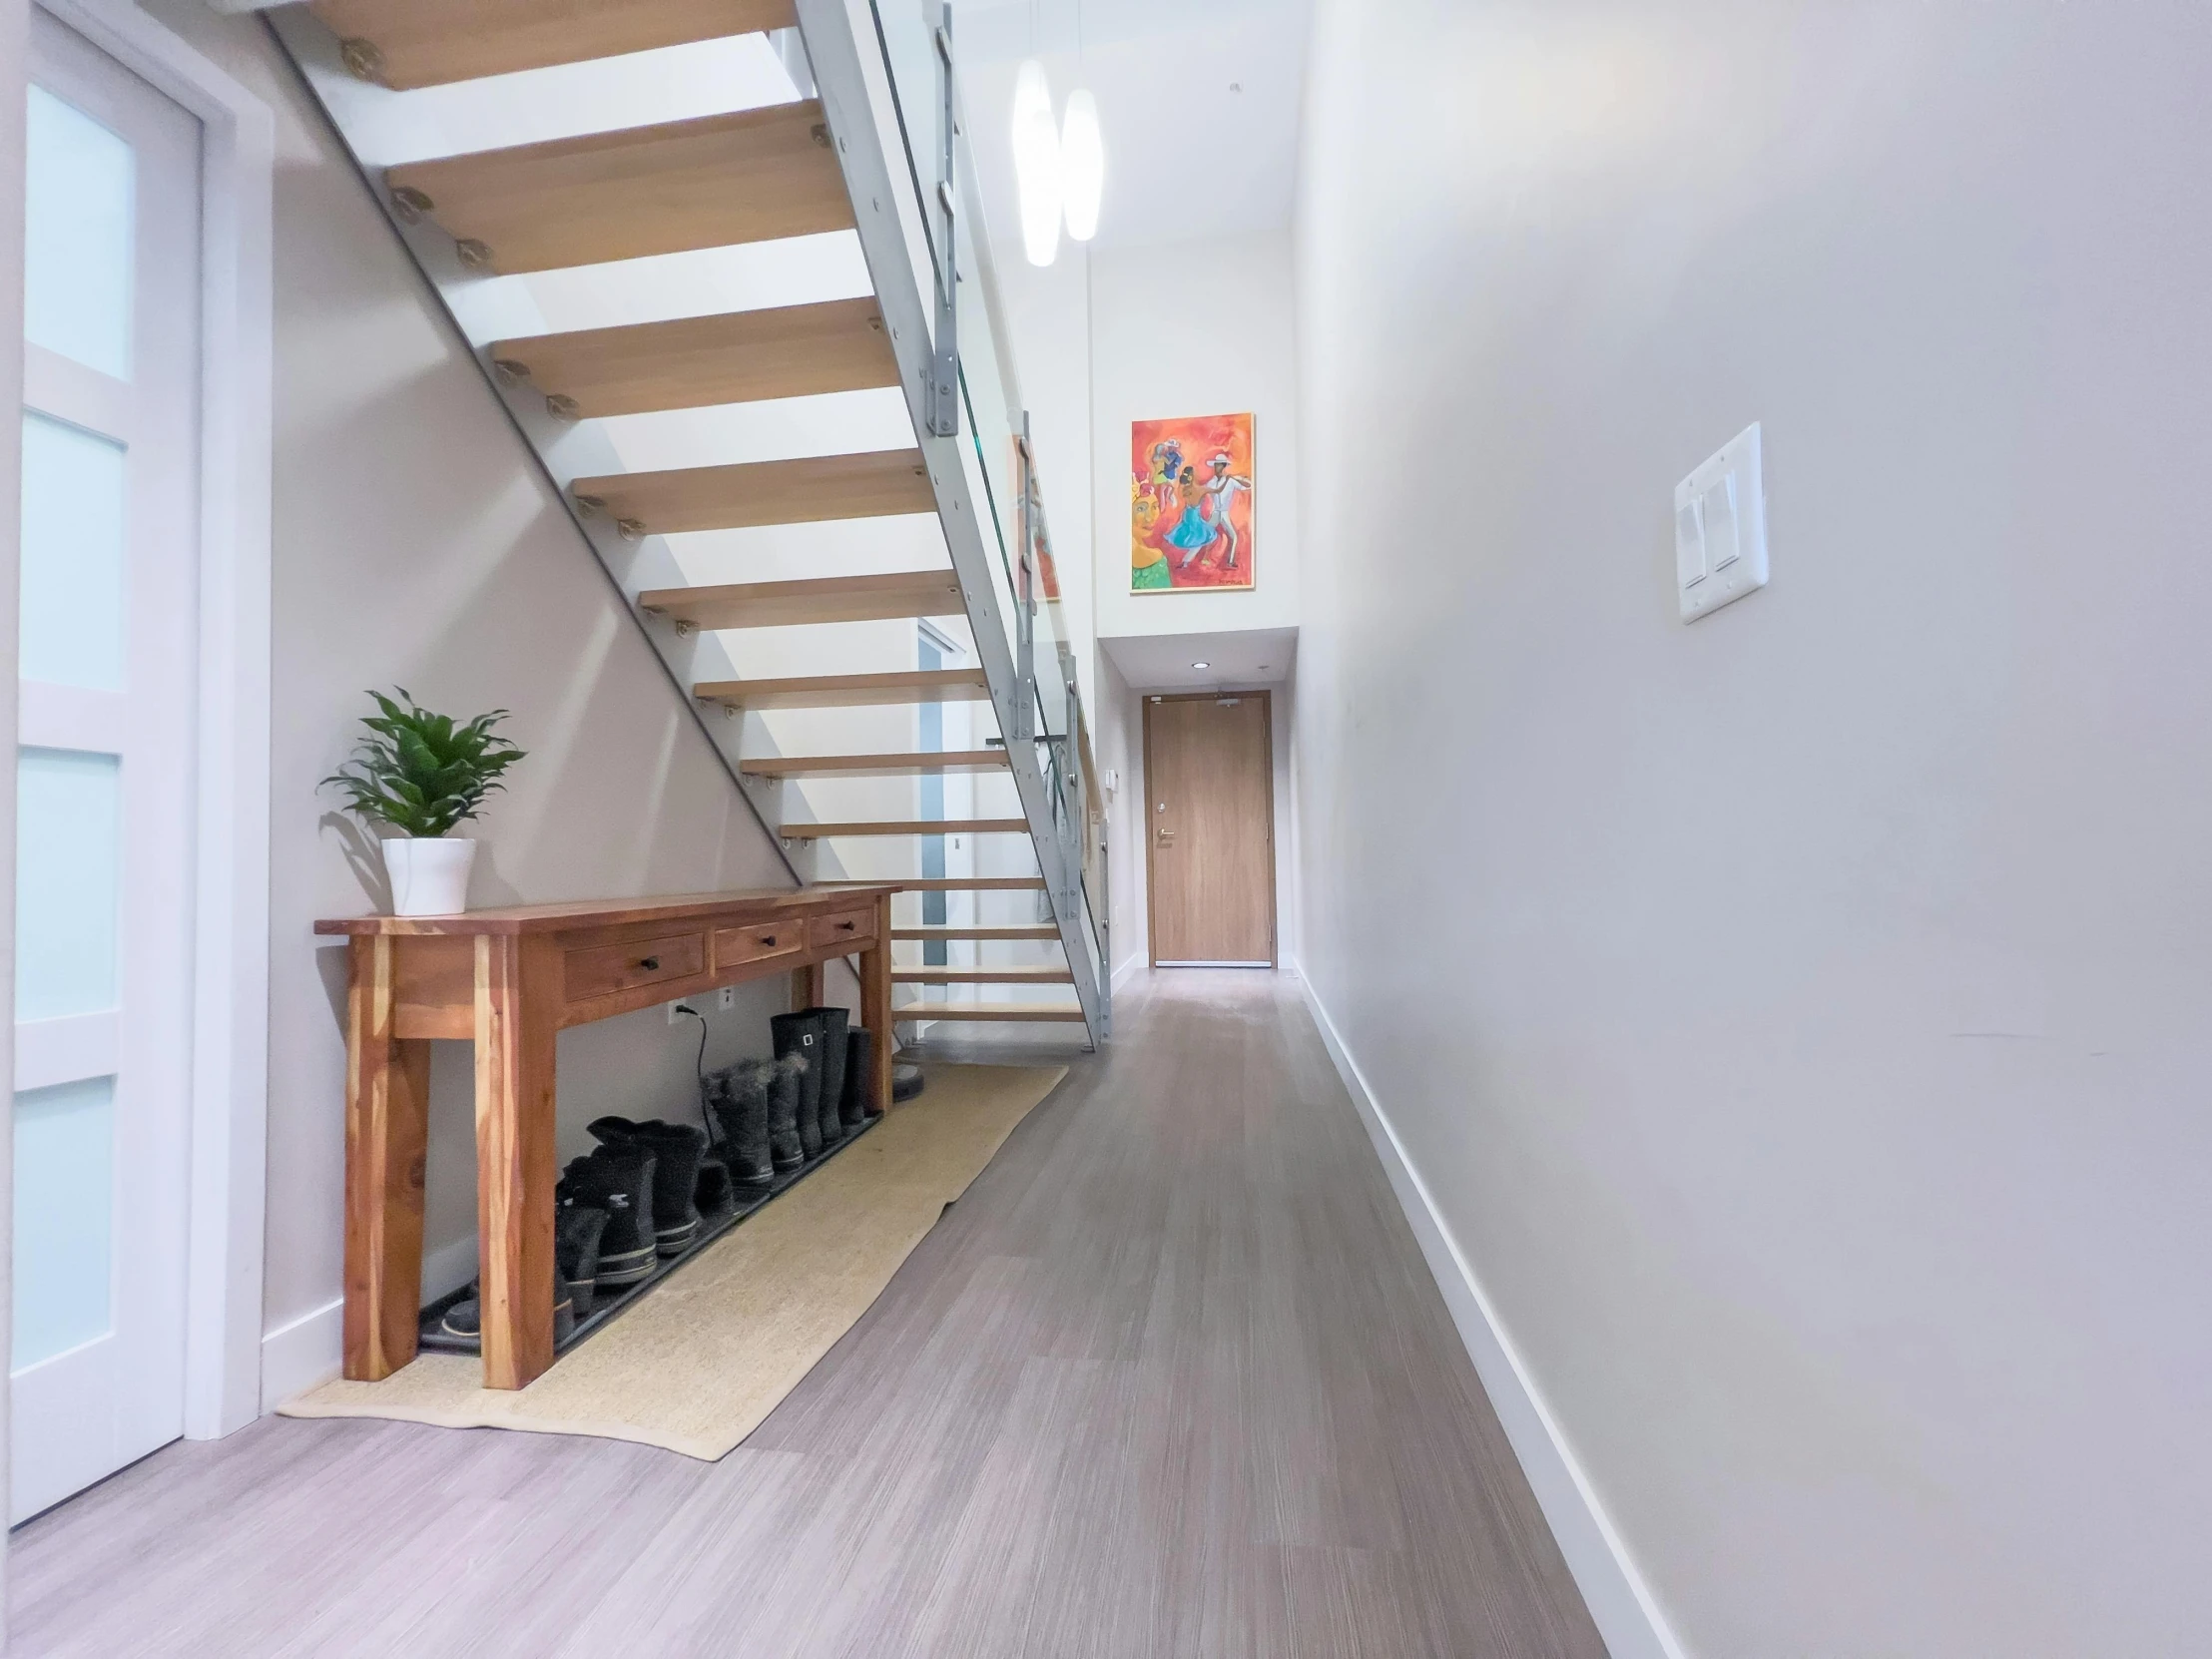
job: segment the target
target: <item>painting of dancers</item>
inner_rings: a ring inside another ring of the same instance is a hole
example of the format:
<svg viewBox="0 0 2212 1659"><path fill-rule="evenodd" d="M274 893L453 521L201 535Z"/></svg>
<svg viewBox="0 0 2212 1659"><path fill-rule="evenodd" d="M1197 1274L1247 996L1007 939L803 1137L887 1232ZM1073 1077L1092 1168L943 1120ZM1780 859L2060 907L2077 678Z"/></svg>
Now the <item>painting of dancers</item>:
<svg viewBox="0 0 2212 1659"><path fill-rule="evenodd" d="M1253 415L1247 413L1132 422L1131 456L1132 593L1251 588L1255 585Z"/></svg>

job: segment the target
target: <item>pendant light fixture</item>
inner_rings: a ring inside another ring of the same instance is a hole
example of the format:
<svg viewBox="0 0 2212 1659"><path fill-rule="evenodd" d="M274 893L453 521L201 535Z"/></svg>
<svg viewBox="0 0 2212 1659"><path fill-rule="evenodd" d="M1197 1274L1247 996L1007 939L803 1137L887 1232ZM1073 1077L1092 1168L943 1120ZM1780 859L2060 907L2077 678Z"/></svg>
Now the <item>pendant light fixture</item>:
<svg viewBox="0 0 2212 1659"><path fill-rule="evenodd" d="M1060 173L1067 233L1074 242L1087 243L1096 235L1102 202L1105 164L1102 136L1095 97L1087 88L1078 88L1068 96L1060 147Z"/></svg>
<svg viewBox="0 0 2212 1659"><path fill-rule="evenodd" d="M1062 212L1062 193L1060 141L1052 110L1050 90L1043 64L1033 56L1019 65L1013 103L1012 136L1023 244L1031 265L1049 267L1056 258Z"/></svg>

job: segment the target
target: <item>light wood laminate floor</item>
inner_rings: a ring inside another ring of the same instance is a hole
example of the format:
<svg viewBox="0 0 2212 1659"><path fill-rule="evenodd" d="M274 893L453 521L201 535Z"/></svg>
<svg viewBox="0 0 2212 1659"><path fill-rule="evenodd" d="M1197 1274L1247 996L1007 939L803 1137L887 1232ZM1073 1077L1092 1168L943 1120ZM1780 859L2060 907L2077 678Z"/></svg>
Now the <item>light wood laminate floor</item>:
<svg viewBox="0 0 2212 1659"><path fill-rule="evenodd" d="M15 1655L263 1655L765 1656L1161 1656L1592 1659L1604 1653L1295 986L1271 973L1165 972L1123 996L1116 1042L1076 1067L907 1263L884 1297L745 1445L716 1465L613 1441L356 1421L265 1420L221 1443L177 1443L18 1531L10 1551Z"/></svg>

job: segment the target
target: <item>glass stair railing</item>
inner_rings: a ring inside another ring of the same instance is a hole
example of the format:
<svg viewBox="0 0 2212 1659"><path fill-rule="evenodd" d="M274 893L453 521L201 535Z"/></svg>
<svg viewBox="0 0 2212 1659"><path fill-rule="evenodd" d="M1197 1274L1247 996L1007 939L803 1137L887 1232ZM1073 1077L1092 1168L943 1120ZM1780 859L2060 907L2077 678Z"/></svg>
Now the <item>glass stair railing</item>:
<svg viewBox="0 0 2212 1659"><path fill-rule="evenodd" d="M895 919L894 977L922 999L897 1005L897 1022L1065 1021L1105 1038L1111 1015L1102 812L1035 468L962 126L948 12L913 0L314 0L269 18L539 463L797 880L895 879L915 887ZM1035 868L1010 868L1000 849L1025 839ZM925 872L888 867L919 843Z"/></svg>

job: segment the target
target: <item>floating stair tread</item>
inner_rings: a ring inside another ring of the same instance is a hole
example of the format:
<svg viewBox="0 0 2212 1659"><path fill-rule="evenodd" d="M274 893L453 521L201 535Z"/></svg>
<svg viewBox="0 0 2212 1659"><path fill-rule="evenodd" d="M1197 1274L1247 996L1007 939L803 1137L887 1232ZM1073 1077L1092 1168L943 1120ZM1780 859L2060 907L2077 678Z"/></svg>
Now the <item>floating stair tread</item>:
<svg viewBox="0 0 2212 1659"><path fill-rule="evenodd" d="M935 513L935 499L920 450L902 449L579 478L570 487L580 505L657 534Z"/></svg>
<svg viewBox="0 0 2212 1659"><path fill-rule="evenodd" d="M1046 890L1042 876L993 876L989 877L895 877L899 889L906 891L982 891ZM830 879L812 883L817 888L833 888L849 886L878 886L883 883L878 879L860 880Z"/></svg>
<svg viewBox="0 0 2212 1659"><path fill-rule="evenodd" d="M764 777L825 776L878 777L990 772L1002 769L1008 764L1003 749L965 752L860 755L809 758L775 757L740 762L741 773Z"/></svg>
<svg viewBox="0 0 2212 1659"><path fill-rule="evenodd" d="M1085 1017L1079 1004L969 1003L957 1004L919 1002L895 1005L892 1010L893 1024L929 1020L982 1021L1066 1021L1082 1023Z"/></svg>
<svg viewBox="0 0 2212 1659"><path fill-rule="evenodd" d="M525 273L850 229L854 221L819 101L810 100L703 118L403 165L386 171L387 188L430 204L421 210L458 241L476 246L480 268L503 274Z"/></svg>
<svg viewBox="0 0 2212 1659"><path fill-rule="evenodd" d="M989 689L983 668L978 667L946 670L895 671L864 674L697 683L692 690L697 699L753 709L847 707L989 700Z"/></svg>
<svg viewBox="0 0 2212 1659"><path fill-rule="evenodd" d="M863 297L498 341L489 348L494 361L524 374L544 394L570 399L577 417L619 415L895 386L900 378L875 297Z"/></svg>
<svg viewBox="0 0 2212 1659"><path fill-rule="evenodd" d="M995 820L929 821L881 821L783 825L778 831L780 836L790 839L820 839L848 836L932 834L1030 833L1030 827L1024 819L999 819Z"/></svg>
<svg viewBox="0 0 2212 1659"><path fill-rule="evenodd" d="M955 573L947 569L645 591L637 597L640 607L708 630L827 624L964 614L964 603Z"/></svg>
<svg viewBox="0 0 2212 1659"><path fill-rule="evenodd" d="M943 941L964 940L987 941L1059 941L1059 933L1054 926L1047 924L1006 926L971 926L945 925L892 928L893 941Z"/></svg>
<svg viewBox="0 0 2212 1659"><path fill-rule="evenodd" d="M374 60L353 52L347 65L387 88L408 90L796 25L794 0L314 0L309 9L343 41L373 47Z"/></svg>
<svg viewBox="0 0 2212 1659"><path fill-rule="evenodd" d="M968 984L1054 982L1072 983L1073 973L1065 967L1008 967L983 969L944 968L894 969L891 977L894 983L928 984Z"/></svg>

